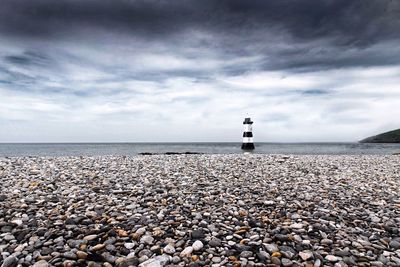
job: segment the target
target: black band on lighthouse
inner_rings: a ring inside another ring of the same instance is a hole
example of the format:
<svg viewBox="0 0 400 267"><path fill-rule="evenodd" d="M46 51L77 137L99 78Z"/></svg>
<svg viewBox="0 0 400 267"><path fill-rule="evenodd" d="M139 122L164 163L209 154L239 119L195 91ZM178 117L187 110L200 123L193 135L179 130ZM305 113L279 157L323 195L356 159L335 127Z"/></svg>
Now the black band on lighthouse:
<svg viewBox="0 0 400 267"><path fill-rule="evenodd" d="M255 149L254 143L242 143L242 145L241 149L246 150L251 150Z"/></svg>
<svg viewBox="0 0 400 267"><path fill-rule="evenodd" d="M253 136L252 132L244 132L243 135L243 137L253 137Z"/></svg>

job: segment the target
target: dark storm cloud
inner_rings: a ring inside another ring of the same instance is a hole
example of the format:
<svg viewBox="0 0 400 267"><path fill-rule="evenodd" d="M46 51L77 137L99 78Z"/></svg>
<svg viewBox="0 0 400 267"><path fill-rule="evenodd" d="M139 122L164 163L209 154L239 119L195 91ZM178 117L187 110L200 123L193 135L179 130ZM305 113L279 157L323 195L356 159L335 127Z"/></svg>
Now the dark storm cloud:
<svg viewBox="0 0 400 267"><path fill-rule="evenodd" d="M178 49L183 45L197 47L205 47L219 51L220 57L259 55L262 59L253 66L254 69L308 69L395 64L399 63L400 58L388 52L377 50L369 51L368 48L379 43L393 41L398 44L400 21L400 2L387 0L285 0L273 1L257 0L251 1L229 0L146 1L64 0L57 1L47 0L30 1L26 0L3 0L0 9L0 35L4 35L35 40L59 40L64 39L80 41L85 38L101 41L105 33L116 33L126 36L163 43L175 43ZM195 43L191 41L191 34L197 30L209 34L211 38ZM18 64L31 64L31 59L27 56L10 56L5 59ZM245 69L236 66L224 68L225 73L229 75L241 74ZM350 49L357 49L340 57L336 56ZM191 75L189 70L181 75Z"/></svg>
<svg viewBox="0 0 400 267"><path fill-rule="evenodd" d="M91 29L98 28L110 31L121 30L140 35L174 34L180 31L190 29L204 29L215 33L230 34L245 37L254 32L261 33L268 27L273 27L294 37L306 40L310 39L332 37L341 45L349 45L364 46L385 39L395 38L399 37L400 5L399 1L383 0L290 0L268 1L261 0L247 1L236 0L172 1L117 1L93 0L86 1L70 0L62 0L58 1L44 0L31 1L27 0L2 0L0 14L0 26L3 33L34 37L55 36L66 33L72 33L81 29Z"/></svg>
<svg viewBox="0 0 400 267"><path fill-rule="evenodd" d="M4 57L4 61L12 64L21 65L45 66L50 65L52 62L50 58L49 58L45 55L41 53L32 51L26 51L21 54L9 55Z"/></svg>

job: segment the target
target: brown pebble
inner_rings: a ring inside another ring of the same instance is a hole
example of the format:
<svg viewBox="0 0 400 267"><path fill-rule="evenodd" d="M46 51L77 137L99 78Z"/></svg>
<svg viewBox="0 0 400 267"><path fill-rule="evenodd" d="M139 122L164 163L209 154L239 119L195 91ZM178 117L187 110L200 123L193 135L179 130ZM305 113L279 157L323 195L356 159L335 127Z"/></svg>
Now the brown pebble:
<svg viewBox="0 0 400 267"><path fill-rule="evenodd" d="M98 251L104 249L106 245L104 244L98 244L94 246L90 249L93 251Z"/></svg>
<svg viewBox="0 0 400 267"><path fill-rule="evenodd" d="M82 251L77 251L76 254L79 259L86 259L86 258L88 254L86 252Z"/></svg>

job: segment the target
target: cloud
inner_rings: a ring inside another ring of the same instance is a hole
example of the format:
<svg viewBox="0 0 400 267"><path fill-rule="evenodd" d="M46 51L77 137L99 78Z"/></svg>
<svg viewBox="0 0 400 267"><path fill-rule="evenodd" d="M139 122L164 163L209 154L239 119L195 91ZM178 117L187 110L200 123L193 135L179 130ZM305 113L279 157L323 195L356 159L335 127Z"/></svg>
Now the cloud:
<svg viewBox="0 0 400 267"><path fill-rule="evenodd" d="M0 141L240 141L243 116L253 116L256 141L354 141L383 129L398 128L396 119L399 95L400 53L400 4L396 1L377 0L265 1L213 0L197 1L108 1L96 0L82 1L70 0L50 1L4 0L0 12Z"/></svg>

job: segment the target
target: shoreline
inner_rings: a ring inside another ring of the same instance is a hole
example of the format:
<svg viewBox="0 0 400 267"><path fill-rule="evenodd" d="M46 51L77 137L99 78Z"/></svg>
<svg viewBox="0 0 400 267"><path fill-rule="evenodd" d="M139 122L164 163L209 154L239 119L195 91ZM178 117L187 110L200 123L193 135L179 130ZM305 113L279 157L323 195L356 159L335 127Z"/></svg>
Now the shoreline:
<svg viewBox="0 0 400 267"><path fill-rule="evenodd" d="M52 157L0 157L0 260L15 267L18 262L24 266L72 266L76 265L107 266L264 266L304 266L309 263L318 266L400 266L400 188L400 157L392 155L292 155L238 154L205 154L201 155L172 155Z"/></svg>

